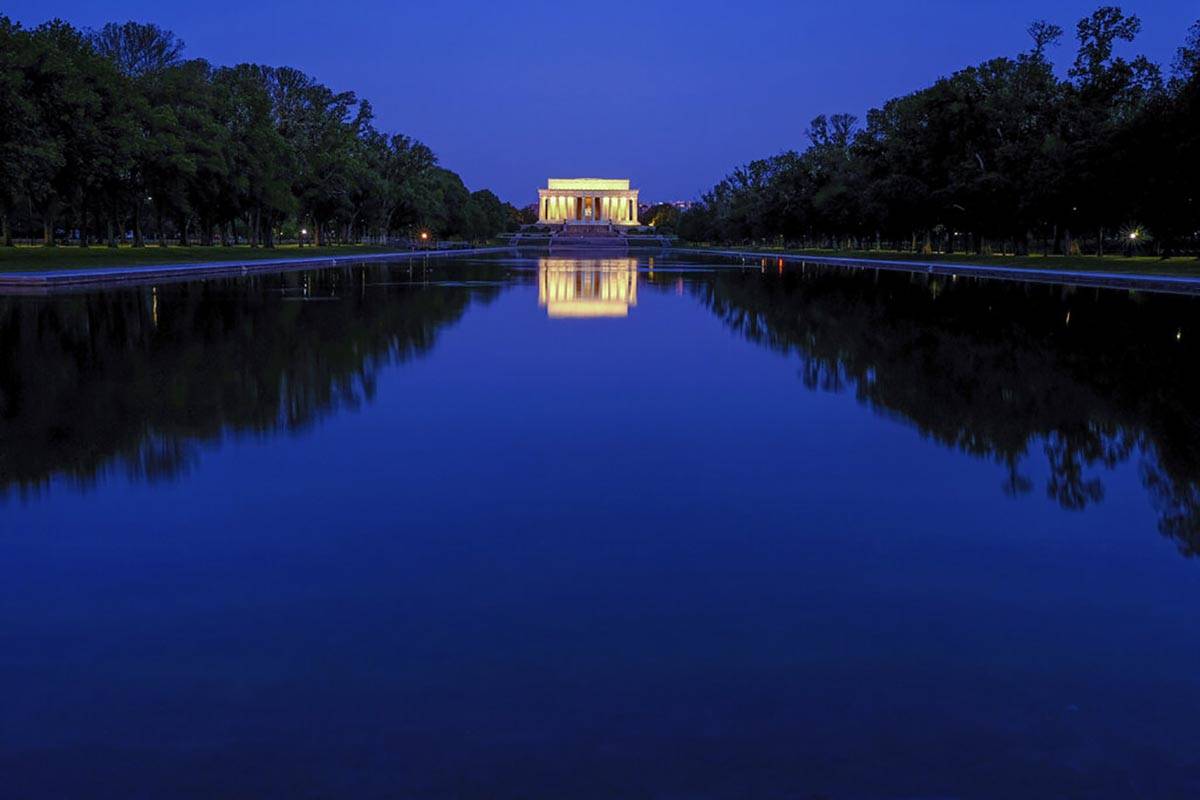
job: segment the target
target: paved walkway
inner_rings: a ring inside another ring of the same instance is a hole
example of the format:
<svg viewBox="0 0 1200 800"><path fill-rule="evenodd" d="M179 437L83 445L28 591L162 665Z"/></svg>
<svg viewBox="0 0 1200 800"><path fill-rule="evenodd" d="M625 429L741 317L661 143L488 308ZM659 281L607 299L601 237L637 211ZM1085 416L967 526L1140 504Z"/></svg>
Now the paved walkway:
<svg viewBox="0 0 1200 800"><path fill-rule="evenodd" d="M67 288L101 288L112 285L141 285L166 281L240 276L252 274L327 267L350 263L385 260L389 261L469 256L513 252L511 247L486 247L482 248L434 250L398 250L394 252L302 258L284 258L117 267L104 267L67 270L54 270L13 273L0 273L0 293L38 293Z"/></svg>
<svg viewBox="0 0 1200 800"><path fill-rule="evenodd" d="M908 260L871 259L748 251L687 248L669 248L670 253L773 260L781 259L793 263L799 262L862 269L879 269L951 276L964 275L973 277L1092 287L1127 289L1200 295L1200 277L1191 277L1093 271L1081 271L914 261Z"/></svg>

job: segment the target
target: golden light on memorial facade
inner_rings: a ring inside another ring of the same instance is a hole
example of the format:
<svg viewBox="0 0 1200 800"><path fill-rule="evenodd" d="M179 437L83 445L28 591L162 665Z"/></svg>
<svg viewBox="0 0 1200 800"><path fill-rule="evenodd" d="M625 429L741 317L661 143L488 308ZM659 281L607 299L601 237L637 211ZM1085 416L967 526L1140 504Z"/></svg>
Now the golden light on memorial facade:
<svg viewBox="0 0 1200 800"><path fill-rule="evenodd" d="M594 259L567 259L541 258L538 265L539 306L546 308L549 318L614 318L627 317L631 308L637 305L637 260L632 258Z"/></svg>
<svg viewBox="0 0 1200 800"><path fill-rule="evenodd" d="M633 226L638 225L638 189L632 189L628 179L582 178L550 178L545 189L539 189L539 222L554 224L607 224Z"/></svg>

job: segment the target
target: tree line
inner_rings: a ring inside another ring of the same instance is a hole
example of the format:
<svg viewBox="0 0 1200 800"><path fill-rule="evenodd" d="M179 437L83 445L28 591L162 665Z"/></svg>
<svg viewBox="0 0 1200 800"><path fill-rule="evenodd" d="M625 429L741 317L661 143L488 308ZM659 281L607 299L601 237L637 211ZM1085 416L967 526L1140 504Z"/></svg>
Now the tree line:
<svg viewBox="0 0 1200 800"><path fill-rule="evenodd" d="M869 112L864 125L848 113L816 117L807 132L808 147L748 163L724 178L678 221L680 236L693 241L769 241L807 247L1029 253L1102 254L1115 248L1163 254L1200 250L1200 22L1194 23L1168 72L1141 55L1126 59L1117 48L1134 40L1142 27L1139 18L1106 5L1077 24L1074 62L1060 79L1048 54L1063 38L1063 28L1043 20L1030 25L1031 49L1014 57L997 58L969 67Z"/></svg>
<svg viewBox="0 0 1200 800"><path fill-rule="evenodd" d="M371 103L348 91L336 92L295 68L245 64L223 68L183 56L184 44L174 34L149 23L110 23L93 32L56 20L28 29L0 15L0 221L3 244L12 245L15 236L38 238L48 246L76 236L79 243L130 241L134 246L178 240L182 244L243 243L271 247L281 234L292 238L304 229L314 245L425 231L437 237L487 238L515 224L516 211L487 190L470 192L458 175L440 166L431 148L403 134L387 134L375 128Z"/></svg>

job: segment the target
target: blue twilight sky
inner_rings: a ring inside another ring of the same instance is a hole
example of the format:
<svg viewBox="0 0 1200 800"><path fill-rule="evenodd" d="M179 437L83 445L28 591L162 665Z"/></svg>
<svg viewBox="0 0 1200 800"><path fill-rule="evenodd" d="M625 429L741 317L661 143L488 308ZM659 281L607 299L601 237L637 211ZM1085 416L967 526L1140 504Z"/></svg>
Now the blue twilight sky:
<svg viewBox="0 0 1200 800"><path fill-rule="evenodd" d="M140 0L7 0L0 11L30 26L57 15L85 28L128 19L154 22L175 31L188 45L187 55L225 64L249 61L299 67L337 90L353 90L373 103L381 129L408 133L424 141L474 189L488 187L518 206L533 202L546 176L631 176L645 201L695 198L738 163L802 145L808 121L817 114L845 111L859 115L890 97L922 87L943 74L990 57L1018 52L1027 46L1026 25L1044 17L1073 32L1075 22L1103 0L821 0L637 2L623 6L569 2L396 1L370 0L263 2ZM1143 17L1143 33L1133 49L1167 66L1200 8L1196 0L1128 0L1123 7ZM1074 56L1070 39L1053 54L1063 69Z"/></svg>

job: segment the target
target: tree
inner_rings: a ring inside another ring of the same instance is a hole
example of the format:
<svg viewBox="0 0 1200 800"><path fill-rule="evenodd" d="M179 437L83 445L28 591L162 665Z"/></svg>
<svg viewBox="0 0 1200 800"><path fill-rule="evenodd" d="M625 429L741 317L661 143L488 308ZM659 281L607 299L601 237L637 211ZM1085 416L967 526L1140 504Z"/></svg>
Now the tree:
<svg viewBox="0 0 1200 800"><path fill-rule="evenodd" d="M28 188L31 176L43 154L35 133L35 121L36 110L25 82L29 44L29 36L21 27L4 16L0 16L0 242L5 246L13 246L10 217L22 187Z"/></svg>
<svg viewBox="0 0 1200 800"><path fill-rule="evenodd" d="M1196 20L1189 29L1186 41L1178 50L1173 67L1174 79L1182 84L1192 79L1200 72L1200 20Z"/></svg>
<svg viewBox="0 0 1200 800"><path fill-rule="evenodd" d="M173 157L172 147L176 142L165 129L171 125L164 115L164 107L176 106L178 101L161 91L165 73L179 66L184 45L174 34L155 25L132 22L121 24L109 23L88 36L96 52L111 63L126 80L126 98L132 117L129 123L137 132L121 142L127 152L128 170L116 190L131 206L134 244L137 248L143 245L142 211L148 191L148 174L154 170L156 161Z"/></svg>
<svg viewBox="0 0 1200 800"><path fill-rule="evenodd" d="M484 189L472 193L465 206L463 216L464 233L467 238L478 241L492 238L507 228L510 220L509 208L491 191Z"/></svg>
<svg viewBox="0 0 1200 800"><path fill-rule="evenodd" d="M677 230L681 214L680 210L668 203L651 206L642 216L642 221L663 233L672 233Z"/></svg>
<svg viewBox="0 0 1200 800"><path fill-rule="evenodd" d="M1098 9L1090 16L1078 22L1076 35L1079 42L1079 48L1074 65L1071 70L1071 76L1085 83L1100 84L1108 77L1120 60L1113 57L1115 44L1119 41L1132 42L1141 31L1141 20L1133 15L1126 15L1119 7L1105 6Z"/></svg>
<svg viewBox="0 0 1200 800"><path fill-rule="evenodd" d="M99 54L113 63L122 74L135 79L156 73L180 63L184 43L171 32L152 24L144 24L131 21L123 24L108 23L99 30L90 34L90 39Z"/></svg>
<svg viewBox="0 0 1200 800"><path fill-rule="evenodd" d="M1081 221L1097 229L1098 252L1103 253L1104 229L1111 230L1127 221L1130 204L1124 187L1130 175L1114 175L1111 166L1119 162L1116 146L1124 129L1146 110L1162 85L1158 68L1141 56L1129 61L1114 54L1117 41L1132 42L1142 27L1137 16L1126 15L1117 7L1105 6L1077 25L1078 53L1070 73L1072 90L1067 107L1070 157L1065 178L1066 189Z"/></svg>
<svg viewBox="0 0 1200 800"><path fill-rule="evenodd" d="M219 95L224 98L225 126L229 133L231 174L236 177L236 211L244 220L250 244L274 247L276 229L283 219L294 212L295 204L291 183L297 156L280 132L270 90L270 69L257 65L243 64L234 67L218 69L213 78Z"/></svg>
<svg viewBox="0 0 1200 800"><path fill-rule="evenodd" d="M98 55L84 35L62 21L53 21L37 27L31 33L25 71L26 96L32 106L32 130L35 144L28 153L32 157L25 175L24 195L37 207L42 219L44 243L54 245L54 227L64 210L80 232L80 245L88 245L89 216L105 220L111 235L113 221L110 192L117 191L122 171L128 169L129 143L133 140L128 105L129 91L112 64Z"/></svg>
<svg viewBox="0 0 1200 800"><path fill-rule="evenodd" d="M1031 55L1037 59L1044 59L1046 49L1051 46L1055 46L1060 42L1064 32L1062 27L1043 20L1032 22L1027 31L1034 43L1034 48Z"/></svg>
<svg viewBox="0 0 1200 800"><path fill-rule="evenodd" d="M409 182L406 202L415 226L428 230L441 239L464 233L463 212L470 195L459 175L440 167L433 167L420 173Z"/></svg>
<svg viewBox="0 0 1200 800"><path fill-rule="evenodd" d="M709 202L700 202L686 210L681 216L678 231L681 238L687 241L700 242L712 241L718 237Z"/></svg>
<svg viewBox="0 0 1200 800"><path fill-rule="evenodd" d="M416 182L437 165L437 158L427 146L407 136L396 134L389 139L383 159L384 190L382 220L387 232L402 230L418 223L420 216L416 200L417 193Z"/></svg>
<svg viewBox="0 0 1200 800"><path fill-rule="evenodd" d="M513 222L516 226L536 224L539 221L540 215L539 203L534 202L515 210Z"/></svg>

